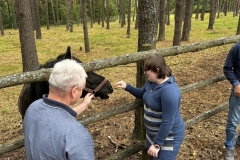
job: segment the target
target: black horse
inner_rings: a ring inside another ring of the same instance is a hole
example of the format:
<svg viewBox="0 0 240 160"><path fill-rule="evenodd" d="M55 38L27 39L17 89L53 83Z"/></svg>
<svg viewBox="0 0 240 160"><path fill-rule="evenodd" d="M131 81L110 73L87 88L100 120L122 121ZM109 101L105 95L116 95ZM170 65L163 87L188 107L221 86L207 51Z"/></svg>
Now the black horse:
<svg viewBox="0 0 240 160"><path fill-rule="evenodd" d="M25 114L25 113L29 105L34 101L41 98L43 94L48 94L49 90L49 85L47 81L42 81L44 82L36 82L24 85L18 99L18 105L19 111L22 116L23 119ZM109 98L108 94L112 93L113 91L112 87L109 81L102 76L95 73L91 71L92 72L87 72L88 78L87 76L86 82L86 86L83 91L81 97L83 97L89 92L94 93L95 97L99 97L102 99L107 99ZM52 68L56 63L65 59L73 59L77 61L78 63L82 63L80 60L75 57L71 55L70 47L68 46L66 53L62 54L57 57L57 59L49 61L43 65L41 65L34 70L38 70L44 68Z"/></svg>

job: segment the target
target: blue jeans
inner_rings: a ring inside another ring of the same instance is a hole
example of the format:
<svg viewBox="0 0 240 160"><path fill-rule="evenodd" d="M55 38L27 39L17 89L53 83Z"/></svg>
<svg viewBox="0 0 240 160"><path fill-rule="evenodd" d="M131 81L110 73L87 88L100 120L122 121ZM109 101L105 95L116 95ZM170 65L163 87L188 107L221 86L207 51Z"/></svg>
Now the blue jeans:
<svg viewBox="0 0 240 160"><path fill-rule="evenodd" d="M229 109L227 122L226 127L226 138L224 142L225 147L228 149L232 150L234 149L235 139L236 129L239 123L240 119L240 98L234 95L234 89L232 89L229 100ZM240 134L239 132L237 139L238 142L240 142Z"/></svg>

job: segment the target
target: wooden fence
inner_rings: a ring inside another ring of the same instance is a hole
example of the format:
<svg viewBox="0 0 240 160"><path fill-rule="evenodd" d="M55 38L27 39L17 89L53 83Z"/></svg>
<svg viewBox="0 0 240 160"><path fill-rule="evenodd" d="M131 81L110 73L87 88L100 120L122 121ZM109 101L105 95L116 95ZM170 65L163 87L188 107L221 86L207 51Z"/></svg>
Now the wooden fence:
<svg viewBox="0 0 240 160"><path fill-rule="evenodd" d="M183 46L178 46L155 50L134 53L116 57L97 60L82 64L86 71L93 71L99 69L132 63L141 60L145 58L150 54L154 53L161 54L163 57L177 55L182 53L193 52L213 47L220 46L227 44L235 43L240 41L240 36L231 36L227 37L204 42L196 43ZM41 70L22 73L20 74L15 74L3 77L0 77L0 89L3 88L32 82L48 80L49 74L50 76L51 69L41 69ZM118 114L124 113L141 107L141 101L134 101L136 102L124 104L116 107L96 114L89 117L84 118L79 121L84 125L86 125L114 116ZM227 109L228 103L226 102L191 119L185 122L185 127L187 128L218 113L226 109ZM145 148L145 141L141 141L111 156L105 158L105 160L122 159L126 158L133 154L137 153ZM184 86L180 88L182 93L216 83L225 79L224 75L220 75L206 80L203 80ZM20 139L15 141L4 144L0 144L0 155L14 150L19 148L24 147L24 140Z"/></svg>

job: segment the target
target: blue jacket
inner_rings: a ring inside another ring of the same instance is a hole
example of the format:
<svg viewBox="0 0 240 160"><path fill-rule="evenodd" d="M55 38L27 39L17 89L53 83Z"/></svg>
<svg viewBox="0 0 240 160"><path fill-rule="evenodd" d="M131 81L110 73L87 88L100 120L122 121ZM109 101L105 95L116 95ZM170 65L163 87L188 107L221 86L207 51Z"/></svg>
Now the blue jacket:
<svg viewBox="0 0 240 160"><path fill-rule="evenodd" d="M170 76L168 80L161 84L158 84L147 81L145 85L141 88L137 88L133 87L129 84L127 84L126 90L138 98L143 99L144 103L144 117L146 132L147 139L151 144L156 143L163 147L168 148L165 150L173 150L173 141L180 137L180 138L184 137L183 133L185 129L183 120L181 116L180 108L181 98L181 93L179 88L175 82L174 76ZM179 132L182 135L178 135Z"/></svg>
<svg viewBox="0 0 240 160"><path fill-rule="evenodd" d="M234 87L240 84L239 79L240 81L240 42L238 42L234 45L233 45L229 52L225 62L224 64L223 71L226 78L233 86Z"/></svg>

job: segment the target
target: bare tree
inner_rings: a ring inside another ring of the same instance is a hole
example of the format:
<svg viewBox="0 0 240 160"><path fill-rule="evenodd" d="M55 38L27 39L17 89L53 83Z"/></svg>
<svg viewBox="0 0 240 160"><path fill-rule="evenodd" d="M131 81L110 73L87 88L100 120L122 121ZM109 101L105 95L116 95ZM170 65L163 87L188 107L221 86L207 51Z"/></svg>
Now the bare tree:
<svg viewBox="0 0 240 160"><path fill-rule="evenodd" d="M127 36L129 39L130 35L130 31L131 19L131 0L128 0L128 17L127 30Z"/></svg>
<svg viewBox="0 0 240 160"><path fill-rule="evenodd" d="M56 25L56 21L54 8L53 1L51 0L51 5L53 18L54 25Z"/></svg>
<svg viewBox="0 0 240 160"><path fill-rule="evenodd" d="M66 31L69 31L70 27L70 14L69 10L70 8L70 4L69 0L65 0L66 14Z"/></svg>
<svg viewBox="0 0 240 160"><path fill-rule="evenodd" d="M160 0L159 5L159 31L158 40L161 41L165 40L165 24L164 20L165 10L165 0Z"/></svg>
<svg viewBox="0 0 240 160"><path fill-rule="evenodd" d="M183 29L182 36L181 40L184 41L188 41L189 39L191 27L192 10L193 6L193 0L186 0L185 15Z"/></svg>
<svg viewBox="0 0 240 160"><path fill-rule="evenodd" d="M167 1L166 7L165 11L166 9L165 16L165 24L170 25L170 2L172 1L168 0Z"/></svg>
<svg viewBox="0 0 240 160"><path fill-rule="evenodd" d="M4 36L4 29L2 19L2 15L0 10L0 24L1 36Z"/></svg>
<svg viewBox="0 0 240 160"><path fill-rule="evenodd" d="M224 9L223 7L224 16L227 16L228 4L228 0L224 0Z"/></svg>
<svg viewBox="0 0 240 160"><path fill-rule="evenodd" d="M56 8L56 17L57 25L60 25L59 14L59 6L58 8L59 4L58 2L60 1L56 0L55 2L56 6L55 4Z"/></svg>
<svg viewBox="0 0 240 160"><path fill-rule="evenodd" d="M209 0L203 0L202 3L202 7L201 14L200 18L201 16L201 21L204 21L205 11L207 5L207 1Z"/></svg>
<svg viewBox="0 0 240 160"><path fill-rule="evenodd" d="M125 4L124 6L125 0L120 0L120 8L121 22L121 27L124 27L125 23Z"/></svg>
<svg viewBox="0 0 240 160"><path fill-rule="evenodd" d="M42 38L41 29L40 21L39 8L39 1L37 0L33 0L33 4L35 12L35 16L36 26L36 39L41 39Z"/></svg>
<svg viewBox="0 0 240 160"><path fill-rule="evenodd" d="M174 33L173 42L173 46L179 46L180 44L181 37L182 21L182 14L183 0L176 0L175 15L175 22Z"/></svg>
<svg viewBox="0 0 240 160"><path fill-rule="evenodd" d="M238 25L236 35L240 35L240 14L239 16Z"/></svg>
<svg viewBox="0 0 240 160"><path fill-rule="evenodd" d="M101 9L100 5L101 7L100 3L101 4L100 0L97 0L97 8L98 12L97 17L98 24L100 25L101 20L100 22L101 18L101 14L100 16Z"/></svg>
<svg viewBox="0 0 240 160"><path fill-rule="evenodd" d="M49 25L49 17L48 4L48 0L46 0L45 3L45 10L46 18L46 22L47 30L51 29L50 28Z"/></svg>
<svg viewBox="0 0 240 160"><path fill-rule="evenodd" d="M105 5L105 0L102 0L102 17L101 15L102 19L102 27L104 27L105 15L105 7L104 3Z"/></svg>
<svg viewBox="0 0 240 160"><path fill-rule="evenodd" d="M90 0L89 7L90 5L90 20L91 26L90 24L91 28L93 28L93 8L92 10L93 6L92 0Z"/></svg>
<svg viewBox="0 0 240 160"><path fill-rule="evenodd" d="M23 66L23 72L29 71L39 65L38 60L36 46L34 37L34 33L31 15L30 2L29 0L16 0L16 7L19 30L19 34L21 47L22 58Z"/></svg>
<svg viewBox="0 0 240 160"><path fill-rule="evenodd" d="M199 14L199 10L200 0L197 0L197 5L196 12L195 19L198 19Z"/></svg>
<svg viewBox="0 0 240 160"><path fill-rule="evenodd" d="M135 26L134 29L138 29L139 19L139 15L138 4L138 0L135 0L136 16Z"/></svg>
<svg viewBox="0 0 240 160"><path fill-rule="evenodd" d="M139 21L138 40L138 51L140 51L143 44L153 44L155 47L156 43L156 40L158 24L158 0L144 1L146 0L139 0Z"/></svg>
<svg viewBox="0 0 240 160"><path fill-rule="evenodd" d="M69 26L70 28L69 27L70 32L73 32L73 0L70 0L69 3Z"/></svg>
<svg viewBox="0 0 240 160"><path fill-rule="evenodd" d="M210 3L210 11L209 22L208 29L213 29L213 26L215 21L216 13L216 8L217 0L211 0Z"/></svg>
<svg viewBox="0 0 240 160"><path fill-rule="evenodd" d="M16 31L17 28L17 24L16 13L15 0L11 0L12 10L13 22L13 26Z"/></svg>
<svg viewBox="0 0 240 160"><path fill-rule="evenodd" d="M110 29L110 19L109 6L109 0L106 0L106 16L107 22L106 20L107 25L106 29Z"/></svg>
<svg viewBox="0 0 240 160"><path fill-rule="evenodd" d="M80 0L82 1L81 5L82 3L82 9L83 23L84 38L85 48L85 53L90 52L89 39L88 34L87 19L87 12L86 1L88 0Z"/></svg>

